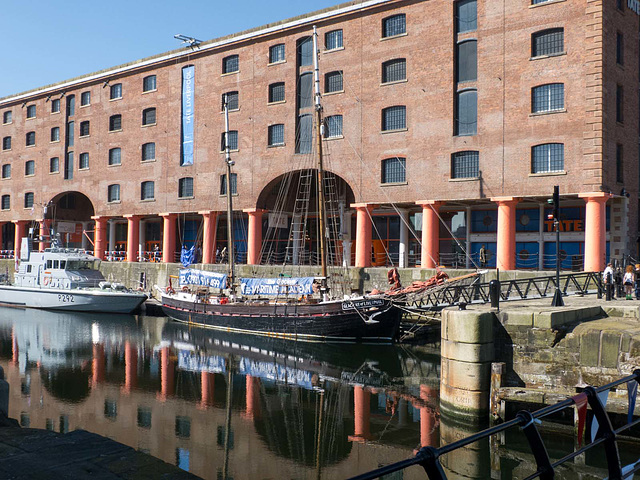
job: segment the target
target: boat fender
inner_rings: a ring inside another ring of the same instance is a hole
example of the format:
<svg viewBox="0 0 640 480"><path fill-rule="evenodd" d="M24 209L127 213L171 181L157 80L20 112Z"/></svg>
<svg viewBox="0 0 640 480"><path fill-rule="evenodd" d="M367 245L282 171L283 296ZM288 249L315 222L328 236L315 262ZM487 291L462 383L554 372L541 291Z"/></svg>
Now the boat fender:
<svg viewBox="0 0 640 480"><path fill-rule="evenodd" d="M175 290L170 286L167 286L165 290L166 293L171 295L174 294L175 294Z"/></svg>
<svg viewBox="0 0 640 480"><path fill-rule="evenodd" d="M183 286L182 288L182 292L188 293L189 292L189 288L187 286Z"/></svg>
<svg viewBox="0 0 640 480"><path fill-rule="evenodd" d="M229 303L229 299L225 297L221 297L223 298L220 298L220 302L219 303L223 305Z"/></svg>
<svg viewBox="0 0 640 480"><path fill-rule="evenodd" d="M48 286L51 282L51 277L44 277L44 278L43 282L44 286Z"/></svg>

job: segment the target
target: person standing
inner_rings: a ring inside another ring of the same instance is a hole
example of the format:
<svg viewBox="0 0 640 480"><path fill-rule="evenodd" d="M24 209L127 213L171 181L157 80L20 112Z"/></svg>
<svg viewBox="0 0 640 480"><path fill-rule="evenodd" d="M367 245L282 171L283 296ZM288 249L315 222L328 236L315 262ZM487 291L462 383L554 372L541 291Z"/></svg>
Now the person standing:
<svg viewBox="0 0 640 480"><path fill-rule="evenodd" d="M487 252L486 248L484 244L482 244L482 245L479 252L479 258L480 266L484 268L487 264Z"/></svg>
<svg viewBox="0 0 640 480"><path fill-rule="evenodd" d="M632 294L635 281L634 267L632 265L628 265L625 270L625 273L623 277L623 282L622 282L624 286L625 294L627 300L633 300Z"/></svg>

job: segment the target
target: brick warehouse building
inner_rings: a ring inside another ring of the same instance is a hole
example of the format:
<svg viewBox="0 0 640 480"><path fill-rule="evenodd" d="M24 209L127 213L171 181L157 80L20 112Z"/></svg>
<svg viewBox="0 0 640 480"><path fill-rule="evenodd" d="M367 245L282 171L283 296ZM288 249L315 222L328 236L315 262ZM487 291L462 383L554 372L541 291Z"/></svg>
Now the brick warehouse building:
<svg viewBox="0 0 640 480"><path fill-rule="evenodd" d="M606 258L638 253L638 9L634 0L372 0L350 3L160 55L13 96L0 99L2 250L12 251L30 224L55 223L71 245L87 247L95 239L95 254L102 258L121 248L133 262L158 246L165 262L173 261L180 243L202 242L203 263L215 262L214 252L226 243L226 204L222 184L226 168L220 144L225 121L221 111L222 96L229 93L232 157L235 161L234 208L240 213L233 233L238 241L238 253L249 263L260 263L260 249L268 227L278 223L271 215L279 187L288 172L314 167L306 154L311 148L311 31L317 25L325 126L327 169L336 175L345 250L357 267L393 263L400 266L469 265L459 254L467 250L476 261L482 244L489 250L488 266L504 269L555 267L555 239L547 202L556 184L560 187L563 268L602 269ZM193 163L186 142L191 127L193 131Z"/></svg>

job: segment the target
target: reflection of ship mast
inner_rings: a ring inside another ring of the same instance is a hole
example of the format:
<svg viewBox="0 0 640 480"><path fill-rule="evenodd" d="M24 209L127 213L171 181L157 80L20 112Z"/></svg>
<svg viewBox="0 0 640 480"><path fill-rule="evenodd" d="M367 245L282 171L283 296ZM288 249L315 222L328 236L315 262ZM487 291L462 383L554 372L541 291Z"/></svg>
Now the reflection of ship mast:
<svg viewBox="0 0 640 480"><path fill-rule="evenodd" d="M233 385L233 377L234 360L233 356L229 356L229 363L227 371L227 381L226 404L226 413L224 439L224 460L222 474L222 479L227 480L228 478L227 472L228 472L231 423L231 408Z"/></svg>
<svg viewBox="0 0 640 480"><path fill-rule="evenodd" d="M316 478L319 480L321 477L321 453L322 431L323 421L324 399L324 390L319 392L320 399L319 400L319 406L317 434L316 447Z"/></svg>

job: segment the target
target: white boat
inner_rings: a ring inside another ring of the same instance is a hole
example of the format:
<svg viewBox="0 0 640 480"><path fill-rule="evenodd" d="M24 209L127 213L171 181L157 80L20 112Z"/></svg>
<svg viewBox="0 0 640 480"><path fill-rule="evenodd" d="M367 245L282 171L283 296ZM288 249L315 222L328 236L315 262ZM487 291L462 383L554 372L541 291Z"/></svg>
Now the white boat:
<svg viewBox="0 0 640 480"><path fill-rule="evenodd" d="M123 284L107 281L99 270L100 260L81 250L58 247L56 242L42 252L33 252L31 238L23 238L19 260L16 264L13 284L0 285L0 304L20 307L85 312L130 313L140 306L148 297L144 292L127 289Z"/></svg>

